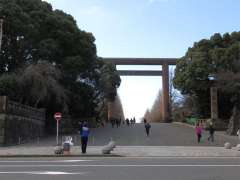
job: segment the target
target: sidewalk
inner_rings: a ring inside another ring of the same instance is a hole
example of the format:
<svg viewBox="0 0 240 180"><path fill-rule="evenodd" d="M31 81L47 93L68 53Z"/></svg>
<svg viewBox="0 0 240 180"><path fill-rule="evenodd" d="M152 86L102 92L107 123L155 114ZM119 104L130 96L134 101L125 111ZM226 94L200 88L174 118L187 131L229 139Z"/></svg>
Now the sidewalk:
<svg viewBox="0 0 240 180"><path fill-rule="evenodd" d="M16 156L23 157L33 157L50 156L48 157L55 156L60 157L64 155L56 155L54 152L54 150L55 146L35 146L37 147L30 146L32 147L26 146L13 146L11 147L1 147L0 150L0 157L18 157ZM89 146L87 149L87 154L82 154L81 151L81 147L79 146L74 146L72 147L71 148L71 155L69 156L118 156L116 155L102 155L101 152L102 147L98 146Z"/></svg>
<svg viewBox="0 0 240 180"><path fill-rule="evenodd" d="M96 157L125 157L240 157L240 151L238 151L234 148L229 150L222 147L208 147L204 146L204 147L200 146L196 147L192 146L185 147L187 146L117 146L111 155L103 155L101 152L102 146L91 146L87 148L87 154L82 156L81 151L81 146L74 146L71 150L71 156ZM36 147L20 147L14 146L16 147L6 147L0 148L0 157L33 157L50 156L48 157L57 156L62 156L60 155L54 155L54 146Z"/></svg>
<svg viewBox="0 0 240 180"><path fill-rule="evenodd" d="M145 157L240 157L240 151L237 151L236 148L230 149L225 149L222 147L209 147L203 146L205 147L199 146L137 146L131 147L133 146L128 146L124 147L122 146L117 148L115 148L117 149L113 152L122 156L134 157L138 156Z"/></svg>

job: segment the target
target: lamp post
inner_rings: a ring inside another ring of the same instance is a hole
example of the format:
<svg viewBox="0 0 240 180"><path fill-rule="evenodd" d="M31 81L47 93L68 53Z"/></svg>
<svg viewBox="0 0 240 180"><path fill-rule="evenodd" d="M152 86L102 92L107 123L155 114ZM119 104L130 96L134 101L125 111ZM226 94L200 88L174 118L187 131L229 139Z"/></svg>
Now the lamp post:
<svg viewBox="0 0 240 180"><path fill-rule="evenodd" d="M3 20L4 19L0 18L0 53L1 51L2 42L3 30Z"/></svg>
<svg viewBox="0 0 240 180"><path fill-rule="evenodd" d="M213 122L216 122L218 119L218 90L216 86L214 86L214 82L216 79L215 75L211 74L208 77L208 78L212 83L211 87L210 88L211 104L211 118Z"/></svg>

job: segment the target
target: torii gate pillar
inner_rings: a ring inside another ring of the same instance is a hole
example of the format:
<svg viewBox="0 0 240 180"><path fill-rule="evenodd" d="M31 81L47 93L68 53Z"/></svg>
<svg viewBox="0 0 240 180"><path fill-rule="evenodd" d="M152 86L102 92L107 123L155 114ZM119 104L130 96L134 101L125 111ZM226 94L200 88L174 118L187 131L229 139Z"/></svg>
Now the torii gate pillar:
<svg viewBox="0 0 240 180"><path fill-rule="evenodd" d="M169 68L167 63L163 63L162 68L162 81L163 97L163 102L162 107L163 121L166 122L170 122L169 104Z"/></svg>

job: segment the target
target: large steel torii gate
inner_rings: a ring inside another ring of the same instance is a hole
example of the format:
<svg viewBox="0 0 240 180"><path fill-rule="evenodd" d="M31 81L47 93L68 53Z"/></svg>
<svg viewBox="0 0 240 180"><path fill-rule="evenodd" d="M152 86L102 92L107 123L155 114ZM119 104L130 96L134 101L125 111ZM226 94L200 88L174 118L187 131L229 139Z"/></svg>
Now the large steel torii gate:
<svg viewBox="0 0 240 180"><path fill-rule="evenodd" d="M110 62L116 65L161 65L162 67L162 71L139 70L118 70L120 76L162 76L162 80L163 98L163 108L162 106L163 118L164 122L169 122L170 120L169 105L169 65L176 65L176 63L178 59L176 58L104 58L102 59L106 62Z"/></svg>

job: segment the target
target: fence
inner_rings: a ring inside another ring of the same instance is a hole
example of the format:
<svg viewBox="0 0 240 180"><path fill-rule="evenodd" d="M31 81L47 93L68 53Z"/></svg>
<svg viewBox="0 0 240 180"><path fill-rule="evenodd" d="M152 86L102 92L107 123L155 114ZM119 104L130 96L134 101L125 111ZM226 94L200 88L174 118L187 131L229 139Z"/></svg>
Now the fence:
<svg viewBox="0 0 240 180"><path fill-rule="evenodd" d="M0 145L10 145L14 144L23 143L33 139L36 139L44 135L45 121L46 117L45 116L45 110L43 109L38 109L18 103L14 102L10 100L5 96L0 96Z"/></svg>

